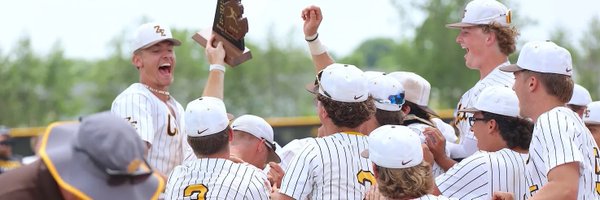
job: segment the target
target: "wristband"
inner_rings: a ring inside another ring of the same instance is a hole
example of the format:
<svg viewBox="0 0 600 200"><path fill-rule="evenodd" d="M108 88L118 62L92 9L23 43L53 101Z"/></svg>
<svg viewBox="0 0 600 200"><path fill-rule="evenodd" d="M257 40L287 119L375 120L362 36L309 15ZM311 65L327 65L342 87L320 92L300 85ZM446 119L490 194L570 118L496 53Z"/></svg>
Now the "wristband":
<svg viewBox="0 0 600 200"><path fill-rule="evenodd" d="M305 40L308 42L312 42L316 40L316 38L317 40L319 35L320 34L316 33L313 35L305 37Z"/></svg>
<svg viewBox="0 0 600 200"><path fill-rule="evenodd" d="M218 64L211 64L209 67L209 71L215 70L219 70L223 72L227 71L226 70L225 66Z"/></svg>
<svg viewBox="0 0 600 200"><path fill-rule="evenodd" d="M308 42L308 44L311 55L315 56L320 55L324 53L326 53L327 49L320 41L318 38L311 42Z"/></svg>

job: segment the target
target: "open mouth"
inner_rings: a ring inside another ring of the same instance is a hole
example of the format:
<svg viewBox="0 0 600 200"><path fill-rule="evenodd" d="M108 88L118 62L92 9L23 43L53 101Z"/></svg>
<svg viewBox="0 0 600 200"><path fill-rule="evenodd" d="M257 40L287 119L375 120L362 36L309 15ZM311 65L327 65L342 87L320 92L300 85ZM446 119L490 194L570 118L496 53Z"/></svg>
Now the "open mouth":
<svg viewBox="0 0 600 200"><path fill-rule="evenodd" d="M465 50L466 51L465 54L465 58L469 52L469 48L466 47L462 45L461 44L461 48Z"/></svg>
<svg viewBox="0 0 600 200"><path fill-rule="evenodd" d="M159 66L159 72L162 74L170 75L172 71L172 67L171 64L168 63L164 63Z"/></svg>

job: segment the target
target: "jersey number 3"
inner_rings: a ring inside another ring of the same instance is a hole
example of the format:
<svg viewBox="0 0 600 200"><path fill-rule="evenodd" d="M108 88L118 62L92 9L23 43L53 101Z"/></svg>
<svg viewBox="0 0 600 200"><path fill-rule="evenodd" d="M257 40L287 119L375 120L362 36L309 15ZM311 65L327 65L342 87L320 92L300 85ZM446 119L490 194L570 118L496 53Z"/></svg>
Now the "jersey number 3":
<svg viewBox="0 0 600 200"><path fill-rule="evenodd" d="M360 184L365 185L367 181L368 182L370 182L372 186L373 185L376 183L376 180L373 173L371 171L367 171L361 170L357 173L357 179Z"/></svg>
<svg viewBox="0 0 600 200"><path fill-rule="evenodd" d="M184 190L184 196L182 197L190 197L190 199L204 200L206 199L206 195L208 191L208 189L205 185L201 184L194 184L196 185L191 185L187 186Z"/></svg>

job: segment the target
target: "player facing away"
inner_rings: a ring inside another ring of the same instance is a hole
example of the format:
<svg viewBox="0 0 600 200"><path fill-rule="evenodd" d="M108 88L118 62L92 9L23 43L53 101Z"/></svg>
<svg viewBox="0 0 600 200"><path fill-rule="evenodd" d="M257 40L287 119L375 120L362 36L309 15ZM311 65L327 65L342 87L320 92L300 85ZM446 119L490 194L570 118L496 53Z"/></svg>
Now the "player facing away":
<svg viewBox="0 0 600 200"><path fill-rule="evenodd" d="M442 196L436 196L431 194L434 190L434 183L430 165L431 160L425 160L422 143L419 135L410 128L400 125L384 125L374 130L368 137L369 144L368 149L362 152L361 156L371 159L377 184L368 194L366 200L396 199L449 199Z"/></svg>
<svg viewBox="0 0 600 200"><path fill-rule="evenodd" d="M309 138L304 148L294 157L289 165L283 178L279 196L280 199L363 199L368 188L375 182L369 160L361 157L360 153L367 147L367 138L363 133L357 132L359 126L369 119L375 112L375 107L372 99L369 95L367 81L362 71L352 65L332 64L320 72L315 79L318 87L317 98L317 111L322 125L321 138Z"/></svg>
<svg viewBox="0 0 600 200"><path fill-rule="evenodd" d="M521 116L533 119L535 125L529 150L529 156L526 162L527 195L532 199L596 199L600 198L598 189L600 185L599 181L598 148L591 134L580 117L575 112L563 106L571 99L574 84L571 78L573 67L570 53L565 49L549 41L535 41L526 43L521 51L516 64L502 67L501 70L514 73L515 77L514 89L518 97Z"/></svg>
<svg viewBox="0 0 600 200"><path fill-rule="evenodd" d="M183 107L169 94L169 87L173 81L176 64L174 46L179 46L181 42L173 38L170 29L163 24L153 22L141 25L137 30L133 45L132 62L139 73L139 82L131 85L116 97L112 104L111 111L125 119L134 127L148 148L147 158L150 165L165 176L177 165L181 164L184 158L184 134L180 133L183 125Z"/></svg>
<svg viewBox="0 0 600 200"><path fill-rule="evenodd" d="M458 129L459 133L459 145L452 145L448 146L452 158L464 158L474 153L477 149L477 140L474 136L467 118L472 117L471 113L456 112L459 110L473 106L483 88L494 85L507 87L511 88L514 82L514 78L512 74L500 71L498 67L510 64L508 56L515 51L516 38L518 33L515 27L511 26L511 11L504 5L495 0L473 0L466 5L461 22L445 25L449 28L461 29L455 41L466 51L464 58L467 68L479 71L480 79L473 87L463 94L458 103L455 112L455 125Z"/></svg>

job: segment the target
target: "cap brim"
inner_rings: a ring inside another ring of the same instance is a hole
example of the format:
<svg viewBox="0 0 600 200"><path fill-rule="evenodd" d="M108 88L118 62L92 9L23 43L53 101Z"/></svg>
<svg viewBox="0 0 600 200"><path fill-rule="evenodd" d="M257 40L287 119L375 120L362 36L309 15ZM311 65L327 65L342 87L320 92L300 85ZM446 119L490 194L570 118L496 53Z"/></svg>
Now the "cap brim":
<svg viewBox="0 0 600 200"><path fill-rule="evenodd" d="M166 39L158 40L147 44L135 50L134 52L138 52L139 51L147 48L164 41L168 41L172 42L174 46L180 46L181 44L182 43L178 40L173 38L168 38Z"/></svg>
<svg viewBox="0 0 600 200"><path fill-rule="evenodd" d="M281 163L281 160L279 156L275 151L271 150L269 150L269 154L267 160L268 158L268 162L272 162Z"/></svg>
<svg viewBox="0 0 600 200"><path fill-rule="evenodd" d="M421 108L428 113L434 116L439 118L439 115L434 111L428 107L427 106L423 106L419 105L420 109Z"/></svg>
<svg viewBox="0 0 600 200"><path fill-rule="evenodd" d="M466 108L464 109L458 110L458 112L466 112L470 113L479 112L481 111L475 108Z"/></svg>
<svg viewBox="0 0 600 200"><path fill-rule="evenodd" d="M360 153L360 154L363 158L367 158L368 160L369 156L369 151L370 150L366 149L365 150Z"/></svg>
<svg viewBox="0 0 600 200"><path fill-rule="evenodd" d="M305 87L306 91L307 91L312 94L315 95L317 94L318 90L318 85L316 85L313 83L309 83L305 85Z"/></svg>
<svg viewBox="0 0 600 200"><path fill-rule="evenodd" d="M524 70L524 69L515 64L513 64L509 65L503 66L499 68L501 71L508 72L515 72Z"/></svg>
<svg viewBox="0 0 600 200"><path fill-rule="evenodd" d="M155 172L151 175L143 178L136 183L130 184L122 184L117 186L106 184L110 177L98 167L94 163L84 152L76 151L73 147L73 141L76 139L79 128L79 123L59 123L51 124L42 138L39 155L49 170L52 176L57 182L58 186L81 199L110 199L111 195L118 194L124 199L156 199L164 187L164 180ZM95 187L88 187L91 185Z"/></svg>
<svg viewBox="0 0 600 200"><path fill-rule="evenodd" d="M447 28L458 29L466 27L470 27L477 26L477 24L473 24L467 23L460 22L456 23L446 24L446 26Z"/></svg>

